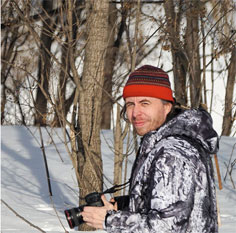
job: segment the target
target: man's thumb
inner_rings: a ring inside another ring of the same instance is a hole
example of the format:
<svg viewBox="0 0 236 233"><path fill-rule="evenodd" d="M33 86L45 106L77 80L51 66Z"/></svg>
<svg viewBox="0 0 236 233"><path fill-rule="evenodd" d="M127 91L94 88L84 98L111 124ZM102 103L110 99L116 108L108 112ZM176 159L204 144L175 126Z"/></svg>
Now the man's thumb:
<svg viewBox="0 0 236 233"><path fill-rule="evenodd" d="M107 200L105 196L106 195L101 195L101 198L103 202L104 206L108 207L109 209L113 209L113 205L109 202Z"/></svg>

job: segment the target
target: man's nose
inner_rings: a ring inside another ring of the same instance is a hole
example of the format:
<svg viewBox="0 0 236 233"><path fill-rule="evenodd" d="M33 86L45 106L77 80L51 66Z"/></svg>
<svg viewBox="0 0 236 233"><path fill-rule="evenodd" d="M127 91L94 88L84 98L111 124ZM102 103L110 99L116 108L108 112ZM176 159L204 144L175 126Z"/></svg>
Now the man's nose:
<svg viewBox="0 0 236 233"><path fill-rule="evenodd" d="M140 115L141 111L140 112L140 107L137 105L136 104L133 108L133 110L132 114L133 118L135 118Z"/></svg>

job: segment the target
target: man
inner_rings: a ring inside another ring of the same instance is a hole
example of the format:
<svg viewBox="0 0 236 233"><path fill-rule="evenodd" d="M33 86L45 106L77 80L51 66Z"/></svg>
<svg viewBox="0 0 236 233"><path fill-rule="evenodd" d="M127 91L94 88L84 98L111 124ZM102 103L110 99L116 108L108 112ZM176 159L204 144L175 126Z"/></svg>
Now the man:
<svg viewBox="0 0 236 233"><path fill-rule="evenodd" d="M215 190L210 154L216 153L218 149L218 137L212 126L212 120L209 114L202 109L184 110L175 106L168 76L163 70L152 66L146 65L131 73L122 94L125 101L126 116L142 139L138 154L132 170L129 194L129 204L128 209L118 210L102 196L104 207L85 207L82 213L83 219L88 225L105 230L112 233L128 233L132 232L143 233L167 233L171 232L214 233L218 232Z"/></svg>

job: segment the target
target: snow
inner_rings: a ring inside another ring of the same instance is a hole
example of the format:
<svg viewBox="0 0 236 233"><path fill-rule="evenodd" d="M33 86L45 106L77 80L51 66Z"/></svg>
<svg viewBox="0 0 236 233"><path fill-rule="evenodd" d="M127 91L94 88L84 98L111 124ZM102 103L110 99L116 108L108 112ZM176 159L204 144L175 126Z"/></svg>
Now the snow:
<svg viewBox="0 0 236 233"><path fill-rule="evenodd" d="M18 232L37 232L41 231L48 232L74 232L74 229L70 229L64 216L64 210L78 206L78 189L71 161L61 140L63 137L60 129L49 130L53 135L55 141L56 149L46 130L42 129L46 155L48 164L53 196L50 198L44 161L40 144L39 129L34 127L27 128L22 126L2 126L1 131L1 232L5 233L9 232L13 233ZM218 158L220 167L223 189L219 190L217 181L217 193L221 222L220 233L236 233L236 190L234 189L229 175L224 179L226 172L226 168L231 157L231 161L236 160L236 138L222 137L220 141L220 150L218 154ZM105 188L113 186L111 183L113 174L113 152L111 151L112 141L112 131L102 131L102 149L105 178ZM130 170L134 156L129 159L128 166ZM231 177L236 182L235 166ZM105 232L101 230L96 233ZM10 208L16 212L13 213ZM26 219L28 223L22 219ZM60 156L57 152L58 149Z"/></svg>

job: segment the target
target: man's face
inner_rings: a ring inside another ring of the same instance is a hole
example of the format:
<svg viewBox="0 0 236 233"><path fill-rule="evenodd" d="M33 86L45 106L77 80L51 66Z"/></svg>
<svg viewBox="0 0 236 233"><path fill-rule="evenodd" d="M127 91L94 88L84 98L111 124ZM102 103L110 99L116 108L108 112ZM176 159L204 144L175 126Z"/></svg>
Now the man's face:
<svg viewBox="0 0 236 233"><path fill-rule="evenodd" d="M170 103L164 104L163 103L160 99L151 97L127 97L125 100L127 116L129 120L132 124L136 131L138 135L142 136L147 133L158 128L165 122L167 114L170 112L172 106Z"/></svg>

